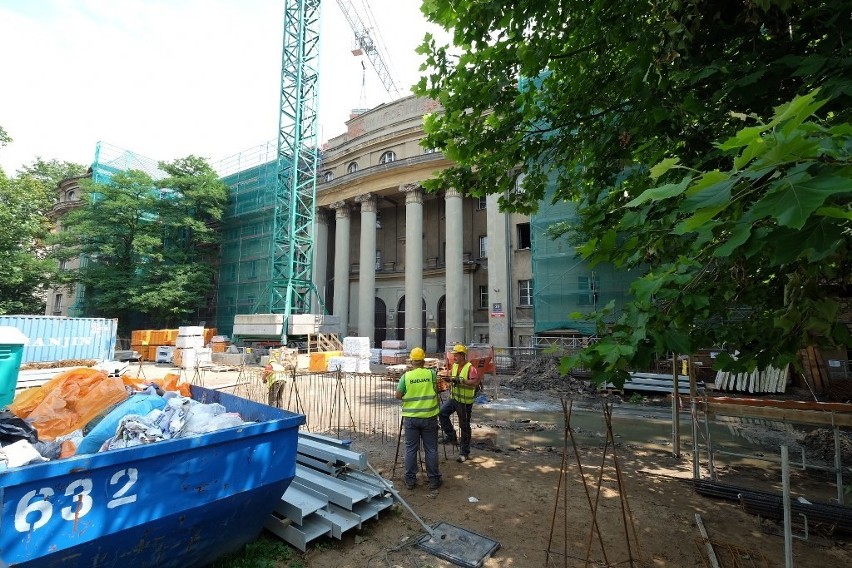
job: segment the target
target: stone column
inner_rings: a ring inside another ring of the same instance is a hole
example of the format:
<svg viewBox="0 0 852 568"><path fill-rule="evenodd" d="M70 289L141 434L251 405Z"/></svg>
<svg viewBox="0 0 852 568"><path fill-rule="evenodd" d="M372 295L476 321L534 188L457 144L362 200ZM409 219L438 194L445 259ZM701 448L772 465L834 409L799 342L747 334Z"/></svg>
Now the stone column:
<svg viewBox="0 0 852 568"><path fill-rule="evenodd" d="M450 189L445 194L446 230L446 337L447 343L466 342L465 333L463 271L463 201L460 192L454 189ZM444 346L438 345L439 352L443 350Z"/></svg>
<svg viewBox="0 0 852 568"><path fill-rule="evenodd" d="M499 194L491 194L486 197L488 273L489 301L492 305L489 309L489 342L496 346L511 346L511 319L513 308L513 283L508 268L509 241L508 220L508 214L499 210ZM497 303L500 307L499 311L493 309Z"/></svg>
<svg viewBox="0 0 852 568"><path fill-rule="evenodd" d="M313 280L317 295L321 299L324 305L326 300L327 274L328 240L329 219L326 210L317 208L316 212L314 228L313 263ZM316 314L325 314L324 310L318 299L315 296L312 300L311 313Z"/></svg>
<svg viewBox="0 0 852 568"><path fill-rule="evenodd" d="M348 333L349 289L349 276L350 266L349 243L351 238L350 233L350 208L343 200L330 204L336 213L335 257L334 268L333 305L333 314L340 318L340 334L345 337Z"/></svg>
<svg viewBox="0 0 852 568"><path fill-rule="evenodd" d="M370 193L356 196L355 201L361 204L361 216L359 289L358 304L358 336L370 338L371 346L375 347L374 343L375 321L376 237L376 197Z"/></svg>
<svg viewBox="0 0 852 568"><path fill-rule="evenodd" d="M422 344L423 260L423 193L419 184L403 184L400 189L406 196L405 290L405 328L404 335L408 350L418 346L425 348Z"/></svg>

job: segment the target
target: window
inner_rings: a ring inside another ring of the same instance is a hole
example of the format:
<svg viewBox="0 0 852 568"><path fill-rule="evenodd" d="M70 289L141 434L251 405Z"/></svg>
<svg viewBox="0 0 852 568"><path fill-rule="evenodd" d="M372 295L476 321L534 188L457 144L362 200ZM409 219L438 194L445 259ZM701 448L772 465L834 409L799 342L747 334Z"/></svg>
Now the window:
<svg viewBox="0 0 852 568"><path fill-rule="evenodd" d="M381 271L382 269L382 258L381 251L377 249L376 253L375 262L375 270L377 271Z"/></svg>
<svg viewBox="0 0 852 568"><path fill-rule="evenodd" d="M237 265L235 264L231 264L229 268L229 280L235 280L237 277Z"/></svg>
<svg viewBox="0 0 852 568"><path fill-rule="evenodd" d="M478 210L485 210L487 207L487 200L486 196L482 196L478 198L477 209Z"/></svg>
<svg viewBox="0 0 852 568"><path fill-rule="evenodd" d="M75 192L76 191L72 190L67 193L67 200L69 201L73 201L75 197Z"/></svg>
<svg viewBox="0 0 852 568"><path fill-rule="evenodd" d="M381 211L376 211L376 228L377 230L382 229L381 215Z"/></svg>
<svg viewBox="0 0 852 568"><path fill-rule="evenodd" d="M249 273L248 278L255 279L257 278L257 261L255 260L251 260L249 266Z"/></svg>
<svg viewBox="0 0 852 568"><path fill-rule="evenodd" d="M62 305L63 295L61 294L55 294L54 300L54 304L53 309L54 313L61 313L62 309Z"/></svg>
<svg viewBox="0 0 852 568"><path fill-rule="evenodd" d="M487 236L479 236L479 258L484 259L488 257L487 244Z"/></svg>
<svg viewBox="0 0 852 568"><path fill-rule="evenodd" d="M487 286L479 286L479 309L486 309L489 307L488 288Z"/></svg>
<svg viewBox="0 0 852 568"><path fill-rule="evenodd" d="M347 167L347 173L351 174L357 172L358 170L358 166L357 162L352 161L354 162L349 163Z"/></svg>
<svg viewBox="0 0 852 568"><path fill-rule="evenodd" d="M532 347L532 337L527 335L519 335L519 347Z"/></svg>
<svg viewBox="0 0 852 568"><path fill-rule="evenodd" d="M67 270L68 268L68 260L62 260L59 262L59 266L60 270Z"/></svg>
<svg viewBox="0 0 852 568"><path fill-rule="evenodd" d="M396 160L396 154L392 151L385 151L381 156L379 160L379 164L385 164L393 162Z"/></svg>
<svg viewBox="0 0 852 568"><path fill-rule="evenodd" d="M333 172L331 171L327 171L323 174L324 180L325 182L329 182L333 180Z"/></svg>
<svg viewBox="0 0 852 568"><path fill-rule="evenodd" d="M531 238L530 223L519 223L517 226L517 249L531 249Z"/></svg>
<svg viewBox="0 0 852 568"><path fill-rule="evenodd" d="M518 280L519 300L518 306L532 306L532 280Z"/></svg>
<svg viewBox="0 0 852 568"><path fill-rule="evenodd" d="M424 148L424 154L432 154L437 152L437 149L435 148Z"/></svg>
<svg viewBox="0 0 852 568"><path fill-rule="evenodd" d="M524 173L520 173L516 179L515 186L515 193L518 195L523 195L526 191L523 185L524 180L526 176Z"/></svg>
<svg viewBox="0 0 852 568"><path fill-rule="evenodd" d="M578 287L577 306L595 306L597 302L598 291L598 285L596 277L594 273L590 276L578 276Z"/></svg>

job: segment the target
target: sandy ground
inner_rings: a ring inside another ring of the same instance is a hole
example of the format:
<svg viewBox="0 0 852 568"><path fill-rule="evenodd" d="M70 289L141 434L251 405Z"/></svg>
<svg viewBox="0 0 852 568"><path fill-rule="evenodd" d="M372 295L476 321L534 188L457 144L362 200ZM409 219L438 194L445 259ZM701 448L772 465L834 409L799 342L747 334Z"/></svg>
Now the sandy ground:
<svg viewBox="0 0 852 568"><path fill-rule="evenodd" d="M620 490L610 450L604 465L597 519L604 548L593 531L591 508L578 473L577 454L580 458L593 502L602 459L602 443L582 443L576 455L571 446L529 449L507 444L502 447L493 429L477 423L475 416L473 460L457 464L453 446L440 447L444 485L437 491L428 490L422 475L415 490L406 490L402 481L402 456L394 469L396 443L379 439L355 440L352 450L367 453L370 462L387 478L392 478L406 502L429 525L442 521L474 532L500 543L500 548L482 564L486 567L586 566L587 552L594 565L634 565L688 567L708 565L694 514L699 513L724 566L784 566L784 544L780 526L744 512L736 503L696 495L688 481L691 476L691 454L675 459L663 448L645 444L617 443L616 449L624 481ZM309 568L414 567L448 567L454 565L412 546L425 531L409 512L398 506L358 530L345 533L342 541L327 538L312 542L302 559ZM802 567L852 566L852 536L812 533L808 541L794 540L794 565ZM775 474L757 466L744 466L725 470L723 482L780 492L780 481ZM833 487L827 479L819 480L794 472L793 487L830 496ZM204 378L205 387L230 384L236 379L236 373L207 373ZM162 376L169 368L144 366L145 377ZM622 494L626 494L629 513L622 511ZM724 560L737 552L738 563ZM625 523L629 530L631 547L627 546Z"/></svg>

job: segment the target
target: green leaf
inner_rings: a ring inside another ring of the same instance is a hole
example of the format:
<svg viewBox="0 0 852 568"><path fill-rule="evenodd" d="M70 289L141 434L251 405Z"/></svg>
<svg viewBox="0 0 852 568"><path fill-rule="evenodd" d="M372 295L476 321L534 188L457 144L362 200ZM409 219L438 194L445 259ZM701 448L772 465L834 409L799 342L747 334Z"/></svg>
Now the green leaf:
<svg viewBox="0 0 852 568"><path fill-rule="evenodd" d="M680 162L680 158L675 157L673 158L667 158L663 160L654 166L650 170L650 174L651 178L655 180L667 172Z"/></svg>
<svg viewBox="0 0 852 568"><path fill-rule="evenodd" d="M679 183L675 184L668 184L646 190L636 198L625 205L628 208L636 207L650 201L657 201L667 199L681 194L686 190L693 176L688 176Z"/></svg>
<svg viewBox="0 0 852 568"><path fill-rule="evenodd" d="M726 241L715 249L713 253L714 257L727 257L737 248L746 242L751 235L752 227L750 223L740 223L733 231Z"/></svg>
<svg viewBox="0 0 852 568"><path fill-rule="evenodd" d="M750 212L756 218L772 217L781 225L797 229L802 228L809 217L831 197L836 197L852 195L852 185L849 180L852 176L852 166L840 169L827 171L809 179L805 176L799 176L800 181L794 181L791 176L779 179L773 185L773 189L754 205Z"/></svg>
<svg viewBox="0 0 852 568"><path fill-rule="evenodd" d="M679 235L683 235L689 232L694 231L715 217L720 212L726 208L726 205L705 208L697 210L693 215L683 220L673 229L672 233Z"/></svg>

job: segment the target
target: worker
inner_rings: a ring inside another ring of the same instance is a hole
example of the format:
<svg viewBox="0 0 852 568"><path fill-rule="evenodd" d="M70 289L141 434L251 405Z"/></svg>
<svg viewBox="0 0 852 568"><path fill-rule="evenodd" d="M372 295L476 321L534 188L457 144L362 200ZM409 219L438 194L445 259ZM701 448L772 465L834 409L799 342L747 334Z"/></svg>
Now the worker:
<svg viewBox="0 0 852 568"><path fill-rule="evenodd" d="M418 468L418 452L422 441L424 451L429 490L437 490L442 484L442 478L439 469L438 444L438 425L439 401L437 393L437 377L434 370L425 368L425 353L422 348L416 347L410 351L410 363L413 368L402 375L397 386L395 397L402 400L402 412L405 436L405 486L410 490L415 488Z"/></svg>
<svg viewBox="0 0 852 568"><path fill-rule="evenodd" d="M459 454L457 461L462 463L469 460L471 437L471 417L475 393L480 383L480 379L476 369L470 362L466 361L467 350L464 345L456 344L452 351L453 363L450 374L451 386L451 396L441 407L439 416L444 435L442 443L458 444L459 440L449 417L455 412L458 417L460 436Z"/></svg>

